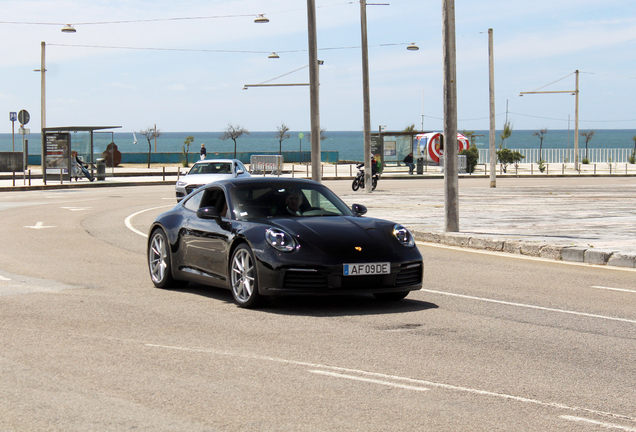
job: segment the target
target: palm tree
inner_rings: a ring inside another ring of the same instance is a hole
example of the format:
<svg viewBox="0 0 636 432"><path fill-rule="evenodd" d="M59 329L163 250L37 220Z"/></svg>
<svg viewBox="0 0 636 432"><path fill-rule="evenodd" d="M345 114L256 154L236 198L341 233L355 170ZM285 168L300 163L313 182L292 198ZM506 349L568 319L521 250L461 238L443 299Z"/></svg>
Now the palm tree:
<svg viewBox="0 0 636 432"><path fill-rule="evenodd" d="M545 128L537 132L533 133L533 136L538 136L540 140L540 156L539 160L541 161L543 160L542 155L542 145L546 132L547 134L548 129L546 128Z"/></svg>
<svg viewBox="0 0 636 432"><path fill-rule="evenodd" d="M281 125L277 127L277 132L275 135L278 140L279 140L279 155L282 155L282 141L291 137L288 133L289 129L284 123L281 123Z"/></svg>
<svg viewBox="0 0 636 432"><path fill-rule="evenodd" d="M501 142L500 148L503 148L505 145L505 140L511 136L513 128L512 124L508 121L506 122L505 122L503 130L501 136L500 134Z"/></svg>
<svg viewBox="0 0 636 432"><path fill-rule="evenodd" d="M588 159L588 144L590 140L591 140L595 133L595 131L586 131L588 132L583 132L579 133L585 138L585 144L586 148L585 155L585 159Z"/></svg>

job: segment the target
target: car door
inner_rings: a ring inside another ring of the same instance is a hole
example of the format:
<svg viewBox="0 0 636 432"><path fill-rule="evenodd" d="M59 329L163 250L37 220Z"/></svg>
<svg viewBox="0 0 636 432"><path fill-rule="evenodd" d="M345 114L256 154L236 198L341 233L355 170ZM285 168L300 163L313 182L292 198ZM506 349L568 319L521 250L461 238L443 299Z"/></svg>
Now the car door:
<svg viewBox="0 0 636 432"><path fill-rule="evenodd" d="M225 193L221 187L209 187L197 193L184 204L189 211L185 232L182 238L185 254L185 261L190 271L198 279L205 283L222 286L227 278L228 246L230 235ZM200 218L195 211L204 207L215 207L227 222L220 223L213 219Z"/></svg>

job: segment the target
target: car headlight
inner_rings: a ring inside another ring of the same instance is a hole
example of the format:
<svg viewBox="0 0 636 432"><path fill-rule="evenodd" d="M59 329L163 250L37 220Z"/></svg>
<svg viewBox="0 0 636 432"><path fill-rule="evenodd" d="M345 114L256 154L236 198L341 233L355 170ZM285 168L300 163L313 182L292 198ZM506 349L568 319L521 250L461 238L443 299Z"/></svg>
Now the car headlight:
<svg viewBox="0 0 636 432"><path fill-rule="evenodd" d="M188 183L185 181L177 181L176 184L178 186L186 186Z"/></svg>
<svg viewBox="0 0 636 432"><path fill-rule="evenodd" d="M298 245L294 238L289 234L282 230L274 228L268 228L265 233L265 237L268 244L277 250L283 252L290 252L296 249Z"/></svg>
<svg viewBox="0 0 636 432"><path fill-rule="evenodd" d="M393 228L393 234L399 242L403 245L407 247L414 247L415 243L414 239L410 231L401 225L396 223Z"/></svg>

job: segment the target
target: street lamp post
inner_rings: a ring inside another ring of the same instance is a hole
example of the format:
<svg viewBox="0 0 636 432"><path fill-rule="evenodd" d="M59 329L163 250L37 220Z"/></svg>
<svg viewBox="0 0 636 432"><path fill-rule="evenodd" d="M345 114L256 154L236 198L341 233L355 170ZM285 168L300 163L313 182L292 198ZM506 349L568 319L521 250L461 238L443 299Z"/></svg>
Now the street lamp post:
<svg viewBox="0 0 636 432"><path fill-rule="evenodd" d="M445 196L445 232L459 232L458 175L458 154L457 131L457 97L456 74L456 60L455 11L454 0L443 0L442 6L443 26L443 60L444 82L444 176Z"/></svg>
<svg viewBox="0 0 636 432"><path fill-rule="evenodd" d="M319 100L319 83L317 51L315 0L307 0L308 32L309 69L310 73L310 110L311 132L311 148L312 180L320 182L322 173L321 166L320 131Z"/></svg>
<svg viewBox="0 0 636 432"><path fill-rule="evenodd" d="M41 43L41 65L40 69L33 70L41 73L41 162L43 182L46 186L47 181L45 161L46 151L46 146L44 134L44 129L46 126L46 82L45 75L46 71L45 64L45 49L46 45L43 40Z"/></svg>
<svg viewBox="0 0 636 432"><path fill-rule="evenodd" d="M489 137L490 167L490 188L496 188L496 158L495 115L495 110L494 65L493 34L493 29L489 29L488 31L489 41L488 48L489 56L489 90L490 120Z"/></svg>
<svg viewBox="0 0 636 432"><path fill-rule="evenodd" d="M364 174L365 178L365 193L372 193L372 172L371 149L371 132L370 109L369 83L368 60L367 20L366 15L366 0L360 0L361 29L362 66L363 94L363 115L364 121L363 125L364 153L364 162L365 170Z"/></svg>

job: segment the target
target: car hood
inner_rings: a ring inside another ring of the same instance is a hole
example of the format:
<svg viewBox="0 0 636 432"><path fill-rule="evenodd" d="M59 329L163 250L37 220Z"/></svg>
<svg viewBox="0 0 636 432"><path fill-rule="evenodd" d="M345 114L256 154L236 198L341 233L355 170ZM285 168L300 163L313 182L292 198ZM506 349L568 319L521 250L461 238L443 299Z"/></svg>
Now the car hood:
<svg viewBox="0 0 636 432"><path fill-rule="evenodd" d="M356 259L372 259L377 256L387 256L388 248L393 252L398 248L402 250L407 249L398 243L391 233L395 223L384 220L371 218L340 216L328 216L329 217L282 218L274 220L272 224L286 231L298 239L302 248L306 248L312 253L318 253L327 255L331 258L350 257L355 253Z"/></svg>
<svg viewBox="0 0 636 432"><path fill-rule="evenodd" d="M181 178L181 181L184 181L188 184L206 184L217 181L234 178L234 175L230 173L218 173L214 174L191 174L185 176Z"/></svg>

